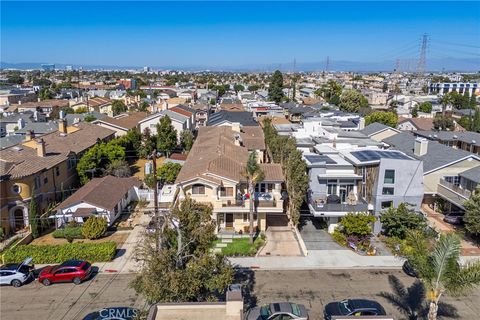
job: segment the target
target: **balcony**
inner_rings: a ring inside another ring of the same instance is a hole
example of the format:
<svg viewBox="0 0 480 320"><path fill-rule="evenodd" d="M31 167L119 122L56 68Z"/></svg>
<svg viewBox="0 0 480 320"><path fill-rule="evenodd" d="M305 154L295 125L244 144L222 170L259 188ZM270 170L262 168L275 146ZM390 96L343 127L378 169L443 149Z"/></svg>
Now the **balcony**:
<svg viewBox="0 0 480 320"><path fill-rule="evenodd" d="M311 213L315 216L341 216L351 212L368 212L368 205L363 199L359 199L356 204L338 203L322 203L313 199L309 199L309 206Z"/></svg>
<svg viewBox="0 0 480 320"><path fill-rule="evenodd" d="M468 190L449 182L442 178L439 182L437 189L437 193L443 198L459 207L463 209L463 203L471 197L472 191Z"/></svg>
<svg viewBox="0 0 480 320"><path fill-rule="evenodd" d="M283 200L281 200L281 195L276 193L256 192L253 196L253 202L257 212L283 212ZM244 212L249 211L250 207L250 200L248 199L243 200L237 199L233 199L229 200L221 200L221 206L215 211L222 212Z"/></svg>

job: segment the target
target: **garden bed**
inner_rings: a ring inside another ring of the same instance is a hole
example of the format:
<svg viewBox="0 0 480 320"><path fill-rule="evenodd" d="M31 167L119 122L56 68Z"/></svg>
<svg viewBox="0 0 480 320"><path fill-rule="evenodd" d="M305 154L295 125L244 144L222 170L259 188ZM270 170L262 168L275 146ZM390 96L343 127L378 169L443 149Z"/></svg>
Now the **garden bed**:
<svg viewBox="0 0 480 320"><path fill-rule="evenodd" d="M258 251L265 243L265 240L261 236L256 238L253 244L250 245L249 238L233 238L231 243L227 243L223 242L228 246L221 248L221 254L227 256L254 256ZM218 239L213 244L222 243L222 239Z"/></svg>
<svg viewBox="0 0 480 320"><path fill-rule="evenodd" d="M118 231L116 232L107 232L106 235L99 239L94 240L84 239L74 239L72 243L81 243L79 242L88 243L93 243L112 242L116 243L117 247L121 247L126 240L129 234L129 231ZM69 240L62 238L53 238L53 232L35 239L30 243L33 245L56 245L67 244Z"/></svg>

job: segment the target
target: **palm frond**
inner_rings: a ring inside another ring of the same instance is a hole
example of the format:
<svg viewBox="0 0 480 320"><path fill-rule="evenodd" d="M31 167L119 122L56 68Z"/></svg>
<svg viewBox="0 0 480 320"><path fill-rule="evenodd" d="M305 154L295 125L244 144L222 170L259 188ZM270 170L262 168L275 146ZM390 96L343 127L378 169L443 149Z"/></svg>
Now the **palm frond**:
<svg viewBox="0 0 480 320"><path fill-rule="evenodd" d="M448 280L445 285L448 291L453 295L458 295L464 292L474 288L475 286L480 285L480 261L469 262L466 266L457 266L456 271L449 275Z"/></svg>
<svg viewBox="0 0 480 320"><path fill-rule="evenodd" d="M454 234L448 234L444 236L441 236L434 249L431 256L432 258L432 264L434 268L436 275L436 282L435 286L438 287L440 281L443 277L448 268L449 264L451 264L452 260L457 261L459 257L460 253L460 240L458 236Z"/></svg>

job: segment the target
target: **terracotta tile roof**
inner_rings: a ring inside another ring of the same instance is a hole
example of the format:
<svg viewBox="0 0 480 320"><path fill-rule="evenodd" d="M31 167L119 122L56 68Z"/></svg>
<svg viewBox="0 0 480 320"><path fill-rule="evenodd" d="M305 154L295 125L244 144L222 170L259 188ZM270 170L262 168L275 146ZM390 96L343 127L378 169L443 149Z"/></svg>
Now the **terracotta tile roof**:
<svg viewBox="0 0 480 320"><path fill-rule="evenodd" d="M110 98L98 97L94 97L96 98L92 98L88 99L88 103L89 107L94 107L94 108L99 106L106 105L112 103L112 100L108 99ZM84 103L86 103L85 100Z"/></svg>
<svg viewBox="0 0 480 320"><path fill-rule="evenodd" d="M284 179L282 169L280 164L270 164L272 163L267 164L263 163L265 164L260 164L260 166L265 176L265 181L284 181Z"/></svg>
<svg viewBox="0 0 480 320"><path fill-rule="evenodd" d="M144 112L130 112L132 113L127 113L114 117L105 117L102 119L95 122L101 122L109 124L129 130L134 128L138 125L141 120L145 119L148 115L148 113Z"/></svg>
<svg viewBox="0 0 480 320"><path fill-rule="evenodd" d="M100 178L94 178L78 190L56 207L57 210L62 209L66 209L69 207L78 203L87 203L104 209L109 211L113 211L115 207L129 190L135 186L138 187L141 185L141 181L137 178L133 177L126 178L122 178L111 176L107 176Z"/></svg>
<svg viewBox="0 0 480 320"><path fill-rule="evenodd" d="M174 160L178 160L185 161L187 158L187 154L176 153L172 153L169 158L170 159Z"/></svg>
<svg viewBox="0 0 480 320"><path fill-rule="evenodd" d="M246 140L251 139L248 143L257 146L262 146L260 139L263 141L263 131L245 127L247 131L240 134L245 146L235 145L235 138L238 133L234 131L228 126L222 126L218 127L199 127L198 136L176 180L177 184L197 178L202 178L217 184L221 184L222 178L232 180L237 182L244 181L244 168L249 156L249 149ZM276 181L281 175L281 166L277 164L266 165L265 180Z"/></svg>
<svg viewBox="0 0 480 320"><path fill-rule="evenodd" d="M250 150L265 150L266 148L265 144L263 131L261 127L259 126L243 126L240 134L242 138L244 145Z"/></svg>
<svg viewBox="0 0 480 320"><path fill-rule="evenodd" d="M76 154L81 153L96 144L98 140L105 140L113 136L115 132L109 129L85 122L81 122L68 128L68 134L62 134L58 131L46 134L38 137L34 140L23 142L23 144L18 144L0 151L0 164L0 176L7 176L7 178L19 178L35 174L45 169L49 169L67 160L70 153L72 152ZM43 158L37 155L36 146L36 140L40 139L44 139L46 154Z"/></svg>
<svg viewBox="0 0 480 320"><path fill-rule="evenodd" d="M193 113L183 109L175 106L176 107L174 107L167 109L171 111L185 116L190 117L194 114Z"/></svg>
<svg viewBox="0 0 480 320"><path fill-rule="evenodd" d="M219 107L219 110L232 111L245 111L243 104L239 103L226 104L222 103Z"/></svg>

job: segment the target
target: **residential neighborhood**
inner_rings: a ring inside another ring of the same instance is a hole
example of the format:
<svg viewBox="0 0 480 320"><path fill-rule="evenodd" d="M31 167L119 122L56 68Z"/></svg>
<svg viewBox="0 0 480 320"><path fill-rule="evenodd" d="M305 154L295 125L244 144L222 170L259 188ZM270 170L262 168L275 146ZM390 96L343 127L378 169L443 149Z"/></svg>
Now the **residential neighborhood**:
<svg viewBox="0 0 480 320"><path fill-rule="evenodd" d="M79 2L53 4L41 1L28 7L23 3L2 4L2 34L6 34L0 67L0 313L2 319L242 320L311 319L340 320L477 319L480 312L480 71L478 31L473 38L437 33L443 20L464 26L480 22L477 3L463 11L447 2L428 9L421 3L410 3L420 17L409 20L405 5L379 3L351 3L352 13L339 14L342 3L216 3L163 3L157 2L83 3L92 17L73 20L81 8ZM58 37L59 55L20 31L21 11L46 35ZM80 35L76 29L83 28L89 42L78 36L74 47L84 55L67 50L74 42L64 34ZM413 36L396 30L397 20L411 24ZM327 29L339 39L321 38L325 46L317 45L313 31L324 36ZM377 27L391 30L409 44L384 36ZM66 28L56 35L47 30L49 25ZM126 45L126 37L135 33L139 38ZM326 55L319 63L310 51ZM262 37L254 27L266 28ZM28 52L19 54L29 41Z"/></svg>

